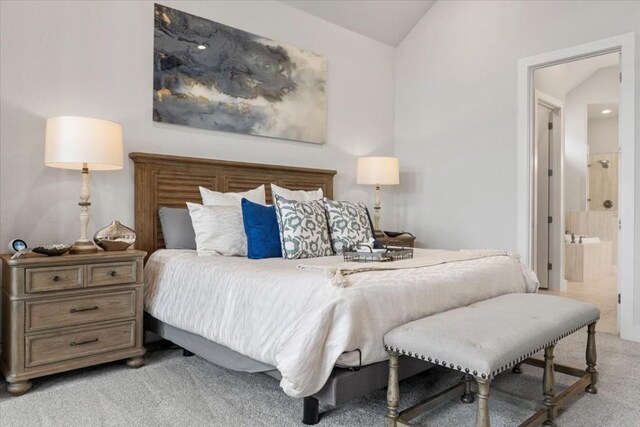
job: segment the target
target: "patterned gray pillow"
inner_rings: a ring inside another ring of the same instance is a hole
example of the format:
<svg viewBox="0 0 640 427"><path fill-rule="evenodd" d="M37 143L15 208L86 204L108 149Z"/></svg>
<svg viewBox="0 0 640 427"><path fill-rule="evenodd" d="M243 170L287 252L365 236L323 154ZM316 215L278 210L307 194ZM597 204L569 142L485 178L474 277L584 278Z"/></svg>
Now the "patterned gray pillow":
<svg viewBox="0 0 640 427"><path fill-rule="evenodd" d="M323 200L303 201L294 201L275 195L275 202L282 246L282 255L286 259L308 258L333 255Z"/></svg>
<svg viewBox="0 0 640 427"><path fill-rule="evenodd" d="M325 198L324 203L327 214L332 245L333 249L336 254L340 254L347 249L358 244L364 243L368 244L373 237L373 233L371 227L366 206L363 202L353 203L349 202L335 201Z"/></svg>

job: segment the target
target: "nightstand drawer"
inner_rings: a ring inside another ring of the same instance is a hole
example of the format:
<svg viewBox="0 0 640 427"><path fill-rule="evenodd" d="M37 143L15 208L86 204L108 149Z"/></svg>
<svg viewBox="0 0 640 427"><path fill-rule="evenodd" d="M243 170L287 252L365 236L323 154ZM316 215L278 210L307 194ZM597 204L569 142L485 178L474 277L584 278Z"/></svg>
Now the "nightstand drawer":
<svg viewBox="0 0 640 427"><path fill-rule="evenodd" d="M90 327L73 332L63 333L52 333L44 335L25 337L25 366L30 367L42 365L122 349L135 347L135 321L125 323L106 327Z"/></svg>
<svg viewBox="0 0 640 427"><path fill-rule="evenodd" d="M117 284L135 283L137 275L136 272L137 264L134 260L130 262L111 263L91 264L87 265L87 278L86 282L87 286L97 286Z"/></svg>
<svg viewBox="0 0 640 427"><path fill-rule="evenodd" d="M83 286L82 281L82 266L67 266L63 267L29 268L25 270L25 276L26 292L36 292L53 291L65 289L79 288Z"/></svg>
<svg viewBox="0 0 640 427"><path fill-rule="evenodd" d="M105 295L95 295L88 297L80 297L31 302L26 302L25 325L26 332L50 329L118 319L129 318L135 316L135 290Z"/></svg>

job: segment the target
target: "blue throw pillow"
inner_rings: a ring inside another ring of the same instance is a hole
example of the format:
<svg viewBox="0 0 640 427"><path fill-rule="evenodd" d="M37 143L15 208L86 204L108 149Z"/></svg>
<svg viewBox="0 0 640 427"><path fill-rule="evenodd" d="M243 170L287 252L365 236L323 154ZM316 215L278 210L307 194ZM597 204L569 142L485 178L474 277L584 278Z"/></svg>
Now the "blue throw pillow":
<svg viewBox="0 0 640 427"><path fill-rule="evenodd" d="M278 257L282 257L282 253L279 229L275 206L266 206L252 202L244 198L242 198L241 203L245 233L247 237L247 244L248 258L253 259L258 259Z"/></svg>

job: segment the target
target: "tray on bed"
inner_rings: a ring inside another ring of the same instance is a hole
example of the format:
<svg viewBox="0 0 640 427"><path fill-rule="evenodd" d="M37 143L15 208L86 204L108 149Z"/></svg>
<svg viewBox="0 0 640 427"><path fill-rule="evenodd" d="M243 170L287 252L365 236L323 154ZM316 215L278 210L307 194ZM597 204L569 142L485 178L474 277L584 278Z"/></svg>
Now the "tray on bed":
<svg viewBox="0 0 640 427"><path fill-rule="evenodd" d="M387 248L384 250L373 250L369 248L369 250L363 250L360 246L359 250L347 251L343 253L344 260L350 262L390 262L409 259L413 258L414 249L398 248Z"/></svg>

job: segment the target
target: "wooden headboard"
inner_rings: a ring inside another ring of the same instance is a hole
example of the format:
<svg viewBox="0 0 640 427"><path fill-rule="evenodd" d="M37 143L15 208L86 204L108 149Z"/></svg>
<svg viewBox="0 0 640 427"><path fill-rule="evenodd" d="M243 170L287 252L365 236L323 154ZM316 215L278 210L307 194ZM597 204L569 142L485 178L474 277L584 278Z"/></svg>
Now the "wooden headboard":
<svg viewBox="0 0 640 427"><path fill-rule="evenodd" d="M329 170L249 163L134 152L129 154L135 165L135 227L137 235L135 248L147 251L147 257L156 250L165 247L157 211L161 207L185 207L186 202L202 203L198 187L202 186L219 192L236 192L247 191L265 183L267 202L271 204L271 194L270 183L294 190L314 190L321 187L326 197L333 198L333 178L336 174L336 170Z"/></svg>

